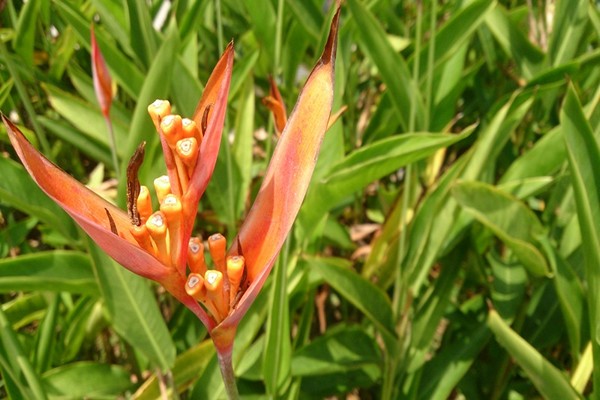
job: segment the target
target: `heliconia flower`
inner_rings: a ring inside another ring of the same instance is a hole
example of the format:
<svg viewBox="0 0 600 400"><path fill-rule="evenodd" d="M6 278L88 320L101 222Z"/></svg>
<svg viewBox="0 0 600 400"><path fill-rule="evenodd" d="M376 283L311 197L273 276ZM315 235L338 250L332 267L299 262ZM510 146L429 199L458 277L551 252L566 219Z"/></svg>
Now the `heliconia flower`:
<svg viewBox="0 0 600 400"><path fill-rule="evenodd" d="M338 6L323 53L308 78L294 109L284 127L255 201L228 251L224 236L218 233L208 237L207 244L213 268L208 268L202 238L191 236L198 205L214 169L221 139L233 60L233 46L229 45L211 75L192 119L187 119L171 114L170 104L164 100L157 100L148 107L161 141L168 174L154 180L154 189L160 205L159 211L153 211L149 188L140 186L137 175L144 158L144 143L139 146L127 167L127 212L119 209L98 196L54 165L33 148L16 126L3 116L11 142L26 168L40 187L73 217L76 221L105 252L122 265L136 274L157 281L187 307L194 312L206 327L216 347L229 398L238 398L231 363L231 352L237 326L263 286L298 213L309 185L323 138L328 127L334 94L334 73L339 15Z"/></svg>

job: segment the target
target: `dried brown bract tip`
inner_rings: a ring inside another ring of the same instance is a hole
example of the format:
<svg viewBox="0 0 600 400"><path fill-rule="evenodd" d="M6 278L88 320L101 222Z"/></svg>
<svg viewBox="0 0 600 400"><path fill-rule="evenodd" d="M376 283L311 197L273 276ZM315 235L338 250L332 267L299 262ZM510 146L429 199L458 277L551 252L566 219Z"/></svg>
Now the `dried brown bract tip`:
<svg viewBox="0 0 600 400"><path fill-rule="evenodd" d="M140 185L138 175L139 170L144 160L146 142L144 141L139 145L129 162L127 170L127 206L128 216L132 224L139 227L141 223L140 215L137 208L137 200L140 193Z"/></svg>

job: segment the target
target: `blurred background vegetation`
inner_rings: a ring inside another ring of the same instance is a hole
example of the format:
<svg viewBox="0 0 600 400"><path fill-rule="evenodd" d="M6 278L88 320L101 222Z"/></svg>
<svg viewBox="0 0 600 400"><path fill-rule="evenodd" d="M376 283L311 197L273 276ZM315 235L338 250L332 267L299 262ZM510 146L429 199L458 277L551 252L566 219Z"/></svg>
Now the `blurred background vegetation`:
<svg viewBox="0 0 600 400"><path fill-rule="evenodd" d="M327 134L309 194L272 276L239 328L233 362L242 398L349 399L507 399L600 397L600 328L600 95L599 4L590 0L446 0L442 1L346 0L343 5L337 62L335 109L348 108ZM254 196L277 139L268 109L261 103L273 75L290 111L307 75L322 49L332 12L332 2L324 0L11 0L0 2L0 107L47 157L100 194L123 206L123 176L116 176L108 133L92 87L89 30L93 22L98 42L115 82L112 116L121 168L142 140L148 141L148 158L140 173L143 184L164 173L158 141L145 107L157 98L167 98L182 116L192 115L208 76L228 41L234 39L236 56L224 138L215 174L200 208L197 232L205 236L219 231L232 239ZM199 321L159 288L115 265L37 188L18 161L2 127L0 143L0 396L17 399L162 398L216 399L225 396L212 345Z"/></svg>

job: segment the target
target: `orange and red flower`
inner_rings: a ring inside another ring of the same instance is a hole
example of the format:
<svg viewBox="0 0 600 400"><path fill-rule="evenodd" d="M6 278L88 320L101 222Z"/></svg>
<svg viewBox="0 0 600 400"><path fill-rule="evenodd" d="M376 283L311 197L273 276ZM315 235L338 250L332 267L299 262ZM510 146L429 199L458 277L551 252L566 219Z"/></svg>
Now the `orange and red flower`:
<svg viewBox="0 0 600 400"><path fill-rule="evenodd" d="M23 163L37 184L73 218L107 254L132 272L157 282L197 315L207 328L220 354L230 352L237 326L262 287L291 228L306 193L330 116L333 99L333 81L339 9L335 16L324 51L309 77L294 109L282 130L278 143L256 199L229 250L222 235L216 233L207 240L213 268L208 268L204 256L204 245L201 239L192 235L198 205L214 169L220 145L233 64L233 45L229 45L213 71L192 119L172 115L170 104L164 100L156 100L148 109L160 137L168 174L155 180L155 191L160 205L159 210L153 210L149 189L138 184L137 171L143 161L144 145L140 146L130 161L127 173L128 206L126 212L109 203L51 163L28 142L18 128L6 118L2 117L12 143Z"/></svg>

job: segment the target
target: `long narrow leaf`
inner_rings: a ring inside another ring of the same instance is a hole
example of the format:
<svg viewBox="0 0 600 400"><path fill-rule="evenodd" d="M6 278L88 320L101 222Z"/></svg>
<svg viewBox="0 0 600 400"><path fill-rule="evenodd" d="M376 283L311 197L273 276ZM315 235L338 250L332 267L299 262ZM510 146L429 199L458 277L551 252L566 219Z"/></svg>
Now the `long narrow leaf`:
<svg viewBox="0 0 600 400"><path fill-rule="evenodd" d="M0 307L0 366L5 372L9 374L15 385L19 388L19 392L18 396L24 396L21 398L34 398L42 400L47 398L46 394L42 387L41 381L39 377L35 372L15 333L12 329L4 313ZM12 393L16 397L18 393Z"/></svg>
<svg viewBox="0 0 600 400"><path fill-rule="evenodd" d="M597 141L585 117L581 106L573 87L569 86L564 104L561 113L561 122L566 140L572 184L574 191L585 262L585 271L588 289L587 293L593 354L595 359L600 355L600 320L598 304L600 297L600 237L600 175L597 169L600 164L600 152ZM594 372L594 382L600 385L600 371L595 367Z"/></svg>
<svg viewBox="0 0 600 400"><path fill-rule="evenodd" d="M579 399L580 397L575 391L565 376L551 363L546 359L530 344L506 324L495 310L490 310L487 320L487 325L492 331L497 340L509 353L525 372L539 391L546 398L567 399Z"/></svg>
<svg viewBox="0 0 600 400"><path fill-rule="evenodd" d="M455 199L463 207L496 235L510 248L532 275L541 276L549 274L548 264L538 248L536 237L543 234L543 227L534 214L522 203L503 192L489 185L476 182L462 182L454 187L452 191Z"/></svg>
<svg viewBox="0 0 600 400"><path fill-rule="evenodd" d="M47 197L28 176L24 168L15 162L8 159L0 157L0 175L3 177L0 180L0 199L3 203L11 205L38 218L49 225L54 227L68 239L76 239L78 235L74 224L65 212Z"/></svg>
<svg viewBox="0 0 600 400"><path fill-rule="evenodd" d="M13 258L0 259L0 292L5 292L17 290L47 290L96 295L98 290L88 257L80 252L56 250L25 255Z"/></svg>
<svg viewBox="0 0 600 400"><path fill-rule="evenodd" d="M391 304L385 293L380 289L350 269L347 264L335 259L330 260L326 259L311 259L311 263L316 272L330 285L346 299L365 314L377 327L388 342L395 337L394 323L392 319L393 313L391 308Z"/></svg>
<svg viewBox="0 0 600 400"><path fill-rule="evenodd" d="M395 107L404 130L409 130L409 113L412 108L416 119L416 130L425 129L424 112L424 104L421 94L412 78L406 62L392 47L380 23L370 11L358 0L348 0L348 4L359 32L358 39L362 49L377 66L387 87L391 94L391 101Z"/></svg>
<svg viewBox="0 0 600 400"><path fill-rule="evenodd" d="M147 283L144 279L119 266L98 248L89 238L88 240L94 270L102 296L105 301L114 329L123 337L157 366L164 370L170 369L173 365L175 358L175 348L171 337Z"/></svg>

